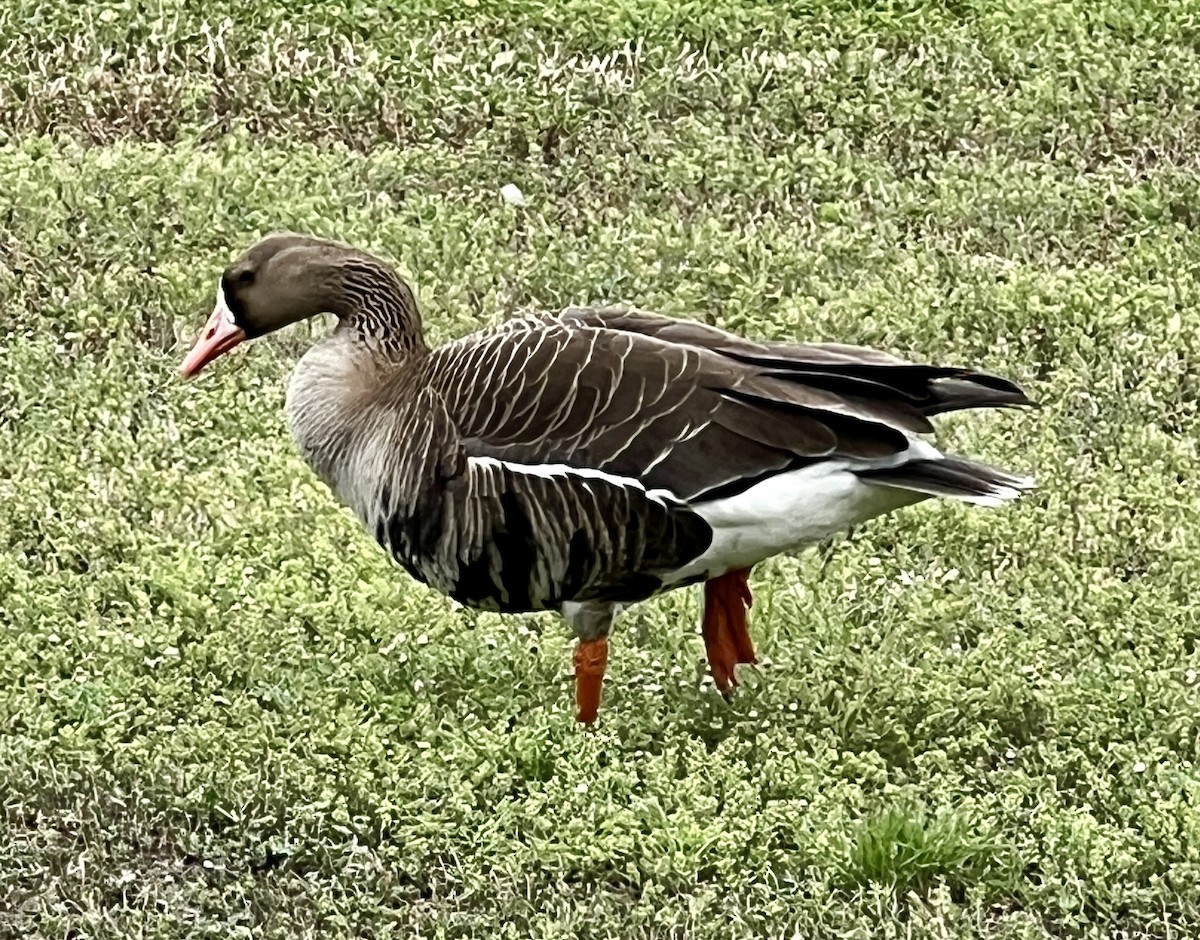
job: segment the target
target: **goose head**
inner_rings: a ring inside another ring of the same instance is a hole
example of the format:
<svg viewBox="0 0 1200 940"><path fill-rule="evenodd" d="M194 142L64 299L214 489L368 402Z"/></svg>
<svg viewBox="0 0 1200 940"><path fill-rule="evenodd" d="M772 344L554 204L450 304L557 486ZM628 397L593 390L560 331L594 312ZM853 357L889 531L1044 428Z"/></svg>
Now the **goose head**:
<svg viewBox="0 0 1200 940"><path fill-rule="evenodd" d="M338 242L287 232L271 234L253 245L225 269L219 281L214 308L204 328L179 368L183 378L192 378L212 362L242 343L319 314L330 313L381 341L381 345L407 338L421 344L420 327L411 290L385 262L367 253Z"/></svg>

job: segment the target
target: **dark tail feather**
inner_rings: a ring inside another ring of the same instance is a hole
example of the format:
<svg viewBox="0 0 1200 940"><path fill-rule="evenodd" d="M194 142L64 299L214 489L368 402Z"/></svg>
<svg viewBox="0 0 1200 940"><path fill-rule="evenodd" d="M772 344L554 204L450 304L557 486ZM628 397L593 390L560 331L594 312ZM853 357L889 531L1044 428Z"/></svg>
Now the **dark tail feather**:
<svg viewBox="0 0 1200 940"><path fill-rule="evenodd" d="M1019 497L1023 491L1034 487L1032 478L1014 475L986 464L957 457L949 456L942 459L924 459L911 461L893 468L857 471L857 475L866 482L894 487L934 496L952 498L986 506L996 506Z"/></svg>

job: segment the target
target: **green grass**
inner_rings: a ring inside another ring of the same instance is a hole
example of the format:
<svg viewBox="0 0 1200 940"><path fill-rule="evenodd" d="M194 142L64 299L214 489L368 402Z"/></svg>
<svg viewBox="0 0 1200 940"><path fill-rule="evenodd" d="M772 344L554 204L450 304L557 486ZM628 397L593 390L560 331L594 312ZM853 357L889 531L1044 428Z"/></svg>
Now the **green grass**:
<svg viewBox="0 0 1200 940"><path fill-rule="evenodd" d="M1200 3L700 3L492 0L330 5L259 2L54 4L15 0L0 8L0 877L0 937L164 937L1180 937L1200 935L1200 621L1194 596L1200 568L1200 238ZM173 371L207 313L220 269L259 234L287 226L348 240L391 256L415 283L435 343L527 310L617 300L770 338L837 339L1008 374L1044 403L1040 412L968 415L941 422L944 445L1038 476L1040 490L1003 511L924 504L862 528L829 549L757 568L753 628L763 661L727 706L706 678L693 592L646 603L619 622L601 722L590 734L572 721L569 635L557 619L472 614L415 584L386 559L295 456L280 413L285 373L319 325L260 342L185 386ZM524 209L498 198L510 181L529 197Z"/></svg>

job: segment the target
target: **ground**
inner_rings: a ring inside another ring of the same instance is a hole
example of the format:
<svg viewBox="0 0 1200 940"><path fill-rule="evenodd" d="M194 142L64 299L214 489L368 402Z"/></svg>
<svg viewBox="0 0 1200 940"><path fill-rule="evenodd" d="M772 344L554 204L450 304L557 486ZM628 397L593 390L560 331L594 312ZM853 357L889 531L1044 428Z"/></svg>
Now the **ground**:
<svg viewBox="0 0 1200 940"><path fill-rule="evenodd" d="M1200 4L1176 2L853 3L385 0L371 7L268 0L130 3L9 0L0 14L0 937L163 937L1180 937L1200 935L1200 654L1197 394L1200 390ZM568 634L555 618L474 615L413 582L381 553L295 456L280 410L288 368L322 323L235 352L189 386L174 371L207 314L221 268L259 235L283 227L337 237L386 254L415 284L434 343L533 309L621 301L767 338L839 340L1007 374L1044 404L1038 412L961 415L941 422L942 445L1038 477L1037 493L999 511L929 503L877 520L822 550L757 568L753 629L762 661L727 705L705 677L696 589L640 606L619 622L602 717L591 733L574 724ZM507 183L525 193L523 207L500 198Z"/></svg>

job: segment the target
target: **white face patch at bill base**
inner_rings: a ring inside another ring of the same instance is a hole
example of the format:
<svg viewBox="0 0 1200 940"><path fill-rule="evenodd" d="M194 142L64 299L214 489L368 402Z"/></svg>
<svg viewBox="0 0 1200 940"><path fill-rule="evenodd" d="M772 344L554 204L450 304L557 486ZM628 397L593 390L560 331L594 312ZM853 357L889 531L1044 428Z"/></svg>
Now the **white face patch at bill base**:
<svg viewBox="0 0 1200 940"><path fill-rule="evenodd" d="M213 316L220 316L225 322L231 326L237 326L231 309L228 305L224 289L223 280L219 280L217 286L215 303L212 313Z"/></svg>
<svg viewBox="0 0 1200 940"><path fill-rule="evenodd" d="M235 321L222 287L218 285L216 302L201 335L196 341L181 365L180 372L186 378L194 377L210 363L247 339L247 334Z"/></svg>

